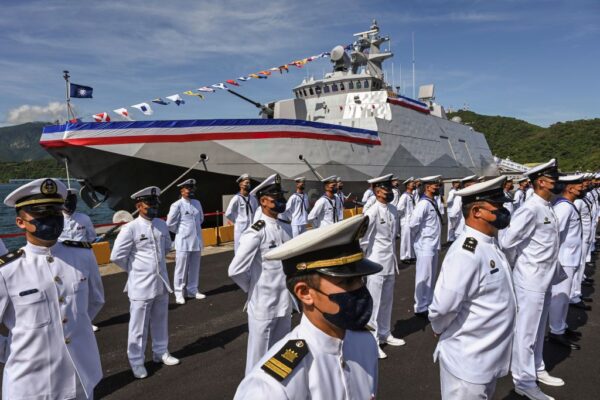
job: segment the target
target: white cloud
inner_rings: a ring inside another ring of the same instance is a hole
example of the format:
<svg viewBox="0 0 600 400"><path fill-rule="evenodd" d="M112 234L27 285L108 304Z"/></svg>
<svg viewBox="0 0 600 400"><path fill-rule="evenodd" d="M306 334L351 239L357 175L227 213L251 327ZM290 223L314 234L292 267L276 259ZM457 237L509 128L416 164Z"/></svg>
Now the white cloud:
<svg viewBox="0 0 600 400"><path fill-rule="evenodd" d="M27 105L22 105L16 108L9 110L7 115L6 122L9 124L20 124L28 122L37 122L35 121L52 122L58 120L64 120L67 113L66 103L58 102L50 102L47 106Z"/></svg>

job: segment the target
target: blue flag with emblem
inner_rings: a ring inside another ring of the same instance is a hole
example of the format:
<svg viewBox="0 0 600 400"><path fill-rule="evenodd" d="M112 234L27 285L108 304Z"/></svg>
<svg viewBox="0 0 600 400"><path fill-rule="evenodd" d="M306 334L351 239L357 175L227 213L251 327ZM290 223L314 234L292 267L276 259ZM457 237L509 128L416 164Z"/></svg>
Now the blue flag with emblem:
<svg viewBox="0 0 600 400"><path fill-rule="evenodd" d="M88 86L79 85L77 84L71 83L69 84L70 92L70 97L73 98L92 98L92 96L93 88Z"/></svg>

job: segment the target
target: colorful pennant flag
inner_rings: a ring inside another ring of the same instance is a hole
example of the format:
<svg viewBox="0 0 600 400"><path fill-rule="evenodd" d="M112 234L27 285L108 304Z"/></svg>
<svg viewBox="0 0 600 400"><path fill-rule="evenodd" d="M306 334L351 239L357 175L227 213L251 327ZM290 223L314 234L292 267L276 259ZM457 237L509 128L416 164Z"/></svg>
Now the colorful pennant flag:
<svg viewBox="0 0 600 400"><path fill-rule="evenodd" d="M235 86L241 86L238 83L231 79L230 80L226 80L226 83L228 83Z"/></svg>
<svg viewBox="0 0 600 400"><path fill-rule="evenodd" d="M287 65L283 65L278 67L278 68L281 75L284 69L285 70L287 74L288 72L289 74L289 69Z"/></svg>
<svg viewBox="0 0 600 400"><path fill-rule="evenodd" d="M128 110L125 108L119 108L112 111L116 113L116 114L129 121L133 121L133 120L129 115Z"/></svg>
<svg viewBox="0 0 600 400"><path fill-rule="evenodd" d="M212 87L217 88L224 90L228 90L228 89L224 83L217 83L219 84L215 84L211 85Z"/></svg>
<svg viewBox="0 0 600 400"><path fill-rule="evenodd" d="M212 93L215 92L215 89L205 86L199 88L196 90L203 92L208 92Z"/></svg>
<svg viewBox="0 0 600 400"><path fill-rule="evenodd" d="M257 73L260 75L264 75L268 76L271 75L271 72L264 70Z"/></svg>
<svg viewBox="0 0 600 400"><path fill-rule="evenodd" d="M110 117L107 112L101 112L103 113L94 114L93 117L96 123L97 122L109 122L111 121Z"/></svg>
<svg viewBox="0 0 600 400"><path fill-rule="evenodd" d="M162 105L167 105L171 103L167 102L161 98L159 98L161 97L157 98L151 101L154 103Z"/></svg>
<svg viewBox="0 0 600 400"><path fill-rule="evenodd" d="M151 108L149 104L144 102L145 103L141 103L130 106L133 108L135 108L142 112L145 115L151 115L153 114L153 110Z"/></svg>
<svg viewBox="0 0 600 400"><path fill-rule="evenodd" d="M182 93L189 96L195 96L202 100L204 99L204 96L200 93L196 93L192 91L186 91Z"/></svg>
<svg viewBox="0 0 600 400"><path fill-rule="evenodd" d="M181 97L179 94L174 94L176 95L166 96L167 99L172 101L173 102L178 106L182 104L185 104L185 102Z"/></svg>
<svg viewBox="0 0 600 400"><path fill-rule="evenodd" d="M248 81L252 78L248 77L238 77L240 78L236 78L240 81Z"/></svg>

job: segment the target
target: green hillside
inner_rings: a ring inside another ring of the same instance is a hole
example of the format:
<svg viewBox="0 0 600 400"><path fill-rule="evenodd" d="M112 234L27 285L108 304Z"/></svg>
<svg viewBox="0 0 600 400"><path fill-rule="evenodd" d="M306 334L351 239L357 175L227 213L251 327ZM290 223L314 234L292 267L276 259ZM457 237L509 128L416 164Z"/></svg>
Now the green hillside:
<svg viewBox="0 0 600 400"><path fill-rule="evenodd" d="M0 128L0 140L2 144L0 147L0 162L18 162L43 159L44 158L50 158L49 154L39 145L39 140L44 126L49 124L44 122L35 122Z"/></svg>
<svg viewBox="0 0 600 400"><path fill-rule="evenodd" d="M33 179L47 177L62 177L66 176L64 165L51 158L48 159L36 160L24 162L0 162L0 183L5 183L12 179Z"/></svg>
<svg viewBox="0 0 600 400"><path fill-rule="evenodd" d="M546 161L554 157L558 159L561 170L565 171L586 170L597 170L600 166L600 119L580 120L556 123L546 128L538 126L510 117L480 115L471 111L460 111L449 114L449 118L460 116L463 122L468 124L478 131L484 133L494 155L521 163L532 163Z"/></svg>

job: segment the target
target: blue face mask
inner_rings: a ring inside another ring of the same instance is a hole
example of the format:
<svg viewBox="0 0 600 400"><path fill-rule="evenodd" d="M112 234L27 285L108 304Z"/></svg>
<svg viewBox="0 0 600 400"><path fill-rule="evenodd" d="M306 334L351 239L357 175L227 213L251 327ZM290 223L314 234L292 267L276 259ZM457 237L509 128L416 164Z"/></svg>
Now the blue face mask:
<svg viewBox="0 0 600 400"><path fill-rule="evenodd" d="M35 226L36 230L30 234L42 240L49 241L53 241L58 239L62 232L64 227L64 219L62 215L50 215L32 219L27 221Z"/></svg>
<svg viewBox="0 0 600 400"><path fill-rule="evenodd" d="M146 212L147 217L151 219L156 218L158 217L159 211L158 207L152 206L153 207L149 207Z"/></svg>
<svg viewBox="0 0 600 400"><path fill-rule="evenodd" d="M329 294L324 293L317 289L314 289L327 296L333 302L338 304L340 310L335 314L323 313L324 318L332 324L341 329L348 330L363 330L371 318L373 305L373 300L366 286L363 286L358 289L349 292L345 292Z"/></svg>

